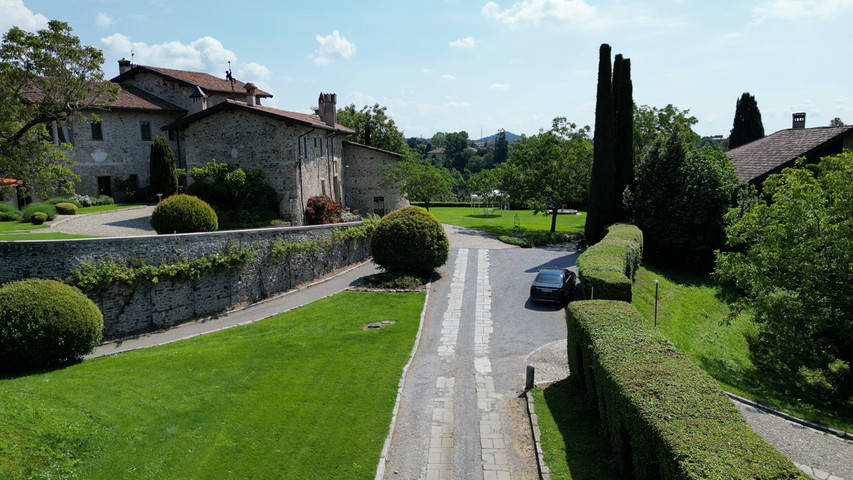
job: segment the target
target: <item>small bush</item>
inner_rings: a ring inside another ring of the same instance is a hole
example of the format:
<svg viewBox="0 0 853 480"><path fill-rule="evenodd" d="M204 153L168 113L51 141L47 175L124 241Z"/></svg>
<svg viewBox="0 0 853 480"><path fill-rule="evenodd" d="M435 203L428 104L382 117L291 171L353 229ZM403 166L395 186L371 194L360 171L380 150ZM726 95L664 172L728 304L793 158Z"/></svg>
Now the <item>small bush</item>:
<svg viewBox="0 0 853 480"><path fill-rule="evenodd" d="M317 195L309 198L305 212L305 220L307 225L315 225L337 223L341 221L341 207L338 202L325 195Z"/></svg>
<svg viewBox="0 0 853 480"><path fill-rule="evenodd" d="M76 215L78 211L78 207L72 203L61 202L54 205L58 214L61 215Z"/></svg>
<svg viewBox="0 0 853 480"><path fill-rule="evenodd" d="M0 203L0 221L21 221L21 211L14 207L8 204Z"/></svg>
<svg viewBox="0 0 853 480"><path fill-rule="evenodd" d="M24 222L32 222L33 218L32 217L34 213L41 212L47 215L47 218L43 221L52 220L56 217L57 213L54 205L43 203L31 204L23 208L21 217Z"/></svg>
<svg viewBox="0 0 853 480"><path fill-rule="evenodd" d="M42 203L47 203L55 205L59 203L69 203L74 204L78 209L83 206L77 201L71 198L57 197L52 197Z"/></svg>
<svg viewBox="0 0 853 480"><path fill-rule="evenodd" d="M104 205L112 205L114 202L113 198L106 195L102 195L94 198L84 195L74 194L68 199L70 203L74 203L80 207L86 207Z"/></svg>
<svg viewBox="0 0 853 480"><path fill-rule="evenodd" d="M632 286L634 274L641 263L643 248L643 234L636 226L625 224L615 224L607 227L607 234L600 242L592 246L579 256L577 263L580 277L583 287L585 298L619 300L630 302L632 298Z"/></svg>
<svg viewBox="0 0 853 480"><path fill-rule="evenodd" d="M449 256L449 240L439 221L431 214L421 207L410 206L392 212L381 219L374 232L371 241L371 248L374 261L386 271L408 273L419 275L428 274L446 262Z"/></svg>
<svg viewBox="0 0 853 480"><path fill-rule="evenodd" d="M35 225L40 225L45 223L48 219L48 217L46 213L42 212L38 211L40 212L34 212L31 216L31 223Z"/></svg>
<svg viewBox="0 0 853 480"><path fill-rule="evenodd" d="M0 287L0 369L15 370L54 365L74 359L91 352L102 338L103 318L97 306L78 289L53 280L30 279L6 284Z"/></svg>
<svg viewBox="0 0 853 480"><path fill-rule="evenodd" d="M218 229L218 217L210 205L196 197L184 194L177 194L167 198L156 206L150 218L150 222L153 228L160 234L202 232L214 231Z"/></svg>

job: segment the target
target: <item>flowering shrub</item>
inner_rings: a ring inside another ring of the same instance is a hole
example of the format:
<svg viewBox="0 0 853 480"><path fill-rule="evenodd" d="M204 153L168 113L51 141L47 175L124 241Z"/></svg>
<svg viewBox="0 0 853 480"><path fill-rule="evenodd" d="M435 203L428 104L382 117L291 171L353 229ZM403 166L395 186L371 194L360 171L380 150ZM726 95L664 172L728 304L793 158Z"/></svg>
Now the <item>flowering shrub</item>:
<svg viewBox="0 0 853 480"><path fill-rule="evenodd" d="M305 220L307 225L315 225L337 223L341 221L341 207L338 202L325 195L317 195L309 198L305 212Z"/></svg>

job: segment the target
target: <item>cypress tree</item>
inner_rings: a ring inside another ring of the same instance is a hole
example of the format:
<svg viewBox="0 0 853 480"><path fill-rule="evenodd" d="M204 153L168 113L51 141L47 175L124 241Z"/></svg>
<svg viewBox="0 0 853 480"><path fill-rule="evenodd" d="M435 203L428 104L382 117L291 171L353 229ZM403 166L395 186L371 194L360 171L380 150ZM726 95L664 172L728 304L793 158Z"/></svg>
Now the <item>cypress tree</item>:
<svg viewBox="0 0 853 480"><path fill-rule="evenodd" d="M764 130L760 114L755 97L745 92L737 102L733 126L729 139L729 149L734 148L764 137Z"/></svg>
<svg viewBox="0 0 853 480"><path fill-rule="evenodd" d="M150 150L149 163L150 184L153 194L161 193L165 197L175 194L178 189L178 178L173 153L171 148L167 139L163 137L157 137L152 145Z"/></svg>
<svg viewBox="0 0 853 480"><path fill-rule="evenodd" d="M615 138L615 207L617 214L617 220L624 220L625 218L622 202L623 192L633 184L634 169L633 124L633 109L632 86L630 75L630 60L619 54L615 58L613 73L613 89L615 113L615 127L616 131Z"/></svg>
<svg viewBox="0 0 853 480"><path fill-rule="evenodd" d="M587 243L591 245L598 242L604 235L604 227L615 221L615 121L611 74L610 46L602 43L600 50L594 136L593 140L594 156L591 178L588 211L585 227L585 235Z"/></svg>

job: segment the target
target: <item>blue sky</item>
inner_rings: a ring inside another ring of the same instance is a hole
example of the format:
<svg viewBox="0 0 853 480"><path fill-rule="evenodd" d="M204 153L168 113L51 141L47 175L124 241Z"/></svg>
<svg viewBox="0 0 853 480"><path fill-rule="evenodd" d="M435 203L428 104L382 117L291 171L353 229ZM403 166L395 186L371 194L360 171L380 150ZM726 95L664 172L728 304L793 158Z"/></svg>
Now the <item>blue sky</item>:
<svg viewBox="0 0 853 480"><path fill-rule="evenodd" d="M638 104L662 107L671 103L698 117L697 132L702 135L729 135L736 101L745 90L756 96L767 134L790 127L792 112L807 111L807 126L824 126L836 117L853 124L853 69L849 46L853 41L853 0L765 0L751 1L663 0L657 1L533 0L305 1L136 0L0 0L0 32L14 25L31 31L44 26L48 18L67 21L84 43L103 49L106 59L103 69L109 78L118 74L117 60L133 55L134 63L200 71L223 76L230 60L237 79L252 82L275 95L264 104L287 110L308 112L321 92L338 93L338 106L383 104L406 136L431 136L437 131L467 131L472 139L500 130L531 135L549 127L553 118L561 115L580 125L593 125L599 44L604 43L631 59L634 99Z"/></svg>

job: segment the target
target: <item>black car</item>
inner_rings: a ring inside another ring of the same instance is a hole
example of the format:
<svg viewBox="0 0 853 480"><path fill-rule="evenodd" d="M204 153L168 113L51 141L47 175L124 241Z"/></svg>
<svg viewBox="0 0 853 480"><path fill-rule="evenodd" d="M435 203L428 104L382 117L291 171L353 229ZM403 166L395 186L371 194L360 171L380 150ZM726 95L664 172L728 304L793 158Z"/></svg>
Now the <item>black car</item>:
<svg viewBox="0 0 853 480"><path fill-rule="evenodd" d="M530 299L535 302L538 301L544 301L562 303L567 303L574 291L576 274L568 269L562 268L547 267L540 269L536 278L530 288Z"/></svg>

